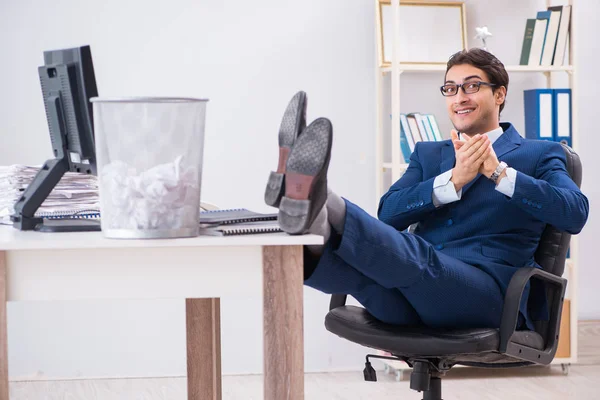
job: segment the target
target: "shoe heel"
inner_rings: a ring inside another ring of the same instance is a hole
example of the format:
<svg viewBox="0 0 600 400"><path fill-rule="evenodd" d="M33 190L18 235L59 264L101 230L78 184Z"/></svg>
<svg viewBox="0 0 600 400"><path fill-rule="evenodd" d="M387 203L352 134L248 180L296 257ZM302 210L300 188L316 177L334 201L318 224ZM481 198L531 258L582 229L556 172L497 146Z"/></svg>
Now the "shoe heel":
<svg viewBox="0 0 600 400"><path fill-rule="evenodd" d="M265 203L268 205L276 208L280 206L281 199L284 193L285 187L284 183L285 179L285 174L271 171L266 188L264 197L265 199Z"/></svg>
<svg viewBox="0 0 600 400"><path fill-rule="evenodd" d="M281 229L289 234L303 234L308 228L308 219L311 209L311 200L301 200L289 198L284 196L281 200L279 208L278 222Z"/></svg>

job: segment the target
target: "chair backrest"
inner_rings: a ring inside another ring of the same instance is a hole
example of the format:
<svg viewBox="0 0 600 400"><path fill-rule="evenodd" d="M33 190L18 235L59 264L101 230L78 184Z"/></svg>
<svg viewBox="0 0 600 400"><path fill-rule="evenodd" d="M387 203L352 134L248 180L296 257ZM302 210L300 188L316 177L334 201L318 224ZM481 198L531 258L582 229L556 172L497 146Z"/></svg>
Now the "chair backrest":
<svg viewBox="0 0 600 400"><path fill-rule="evenodd" d="M536 261L544 270L557 276L562 276L564 272L566 257L570 244L571 234L561 231L549 224L544 230L534 257ZM574 183L580 188L582 179L582 165L579 156L568 146L561 143L566 156L566 169ZM534 321L535 331L544 337L546 343L550 325L549 321ZM554 292L546 288L546 297L548 304L552 304L554 300Z"/></svg>
<svg viewBox="0 0 600 400"><path fill-rule="evenodd" d="M558 276L562 276L564 269L571 236L569 233L560 231L552 226L548 225L543 232L539 245L534 257L537 263L546 271ZM566 168L573 181L580 187L582 179L582 165L579 156L569 146L562 144L566 157Z"/></svg>

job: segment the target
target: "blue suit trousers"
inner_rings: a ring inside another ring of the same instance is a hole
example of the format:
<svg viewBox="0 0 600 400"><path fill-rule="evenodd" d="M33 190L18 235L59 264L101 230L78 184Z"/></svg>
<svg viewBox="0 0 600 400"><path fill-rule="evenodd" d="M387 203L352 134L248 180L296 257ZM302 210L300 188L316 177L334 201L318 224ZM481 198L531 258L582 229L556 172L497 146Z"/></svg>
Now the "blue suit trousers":
<svg viewBox="0 0 600 400"><path fill-rule="evenodd" d="M347 294L352 296L376 318L387 323L399 325L423 325L435 328L466 328L483 327L496 328L500 326L504 297L496 281L487 273L439 251L418 235L400 231L371 216L354 204L345 199L347 208L344 233L335 240L329 240L312 275L305 280L306 285L328 294Z"/></svg>

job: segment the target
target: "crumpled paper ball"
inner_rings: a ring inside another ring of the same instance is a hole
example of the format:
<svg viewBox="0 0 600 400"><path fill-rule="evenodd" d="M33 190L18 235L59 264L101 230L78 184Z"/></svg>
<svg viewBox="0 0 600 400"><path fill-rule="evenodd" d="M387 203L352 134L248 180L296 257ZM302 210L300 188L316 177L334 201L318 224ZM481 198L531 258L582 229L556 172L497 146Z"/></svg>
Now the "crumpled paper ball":
<svg viewBox="0 0 600 400"><path fill-rule="evenodd" d="M102 206L101 215L103 225L110 229L176 229L186 227L195 228L199 222L193 218L198 215L200 194L199 181L199 172L197 168L186 167L182 156L178 156L173 162L158 165L141 172L119 159L103 167L100 174L101 186L100 198Z"/></svg>

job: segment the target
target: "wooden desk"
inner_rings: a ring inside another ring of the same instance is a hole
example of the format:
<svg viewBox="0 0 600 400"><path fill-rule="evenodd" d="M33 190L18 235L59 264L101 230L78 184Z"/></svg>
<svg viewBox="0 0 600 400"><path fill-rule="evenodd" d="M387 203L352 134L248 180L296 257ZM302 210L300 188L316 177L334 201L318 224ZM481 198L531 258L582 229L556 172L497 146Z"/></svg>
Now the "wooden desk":
<svg viewBox="0 0 600 400"><path fill-rule="evenodd" d="M187 239L145 240L117 240L104 238L101 233L44 233L19 231L9 226L0 226L0 400L8 400L8 370L6 301L49 301L54 300L186 298L188 400L221 400L220 299L223 295L244 293L248 283L263 284L264 368L265 400L304 399L303 320L303 291L302 244L322 244L322 237L313 235L291 236L284 234L269 234L223 237L199 237Z"/></svg>

